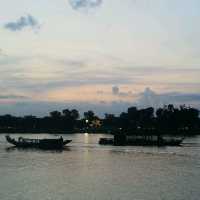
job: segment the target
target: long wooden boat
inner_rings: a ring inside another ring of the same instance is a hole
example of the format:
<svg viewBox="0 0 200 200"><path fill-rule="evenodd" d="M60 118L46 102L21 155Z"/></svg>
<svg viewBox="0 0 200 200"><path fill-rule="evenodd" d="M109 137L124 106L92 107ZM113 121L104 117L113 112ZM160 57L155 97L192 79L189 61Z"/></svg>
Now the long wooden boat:
<svg viewBox="0 0 200 200"><path fill-rule="evenodd" d="M63 138L62 137L58 139L31 139L27 138L19 137L17 141L16 139L10 137L9 135L4 136L6 137L7 142L14 145L14 146L22 148L32 148L49 149L60 149L64 148L64 146L72 141L73 140L63 140Z"/></svg>
<svg viewBox="0 0 200 200"><path fill-rule="evenodd" d="M100 138L99 143L99 144L103 145L107 145L124 146L163 146L178 146L183 142L184 138L176 138L174 137L166 138L159 136L131 136L121 135L121 136L118 134L113 137L115 138Z"/></svg>

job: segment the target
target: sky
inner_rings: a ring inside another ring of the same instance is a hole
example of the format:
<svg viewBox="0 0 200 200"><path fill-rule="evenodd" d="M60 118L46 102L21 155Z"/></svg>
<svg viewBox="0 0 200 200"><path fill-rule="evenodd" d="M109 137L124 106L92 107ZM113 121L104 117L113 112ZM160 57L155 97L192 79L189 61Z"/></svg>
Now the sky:
<svg viewBox="0 0 200 200"><path fill-rule="evenodd" d="M0 114L26 115L31 114L42 116L55 109L76 108L82 111L92 109L101 115L107 112L119 113L133 105L140 107L152 106L157 107L170 103L177 105L183 104L200 108L200 27L198 23L200 19L200 0L194 0L89 0L44 0L40 1L30 0L21 0L17 1L9 0L0 0L0 106Z"/></svg>

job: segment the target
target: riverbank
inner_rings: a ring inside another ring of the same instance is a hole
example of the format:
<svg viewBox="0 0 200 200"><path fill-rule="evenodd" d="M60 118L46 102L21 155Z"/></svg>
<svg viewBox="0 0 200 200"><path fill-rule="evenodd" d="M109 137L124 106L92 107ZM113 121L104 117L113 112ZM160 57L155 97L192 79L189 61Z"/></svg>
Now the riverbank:
<svg viewBox="0 0 200 200"><path fill-rule="evenodd" d="M45 133L52 134L71 134L80 133L85 134L83 133L94 134L110 134L114 135L117 134L136 135L141 135L145 136L154 135L166 135L177 136L175 135L182 136L191 136L200 135L200 131L199 129L195 129L191 130L190 129L186 130L166 130L146 129L126 130L124 130L115 128L111 129L103 128L96 128L77 129L69 130L49 129L31 129L13 128L0 128L0 134L5 134L5 133L9 134L13 134L18 133L25 134L29 133L34 134L41 134Z"/></svg>

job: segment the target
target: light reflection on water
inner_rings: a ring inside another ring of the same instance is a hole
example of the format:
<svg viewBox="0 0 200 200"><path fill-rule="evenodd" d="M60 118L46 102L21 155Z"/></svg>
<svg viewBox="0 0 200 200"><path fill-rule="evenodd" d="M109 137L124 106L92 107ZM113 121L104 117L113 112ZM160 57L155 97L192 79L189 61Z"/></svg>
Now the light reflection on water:
<svg viewBox="0 0 200 200"><path fill-rule="evenodd" d="M64 200L92 199L102 200L117 199L130 200L128 199L141 200L199 200L200 192L199 179L200 181L200 137L187 139L182 147L167 147L163 148L151 147L124 147L102 146L98 145L98 140L102 135L75 134L73 135L63 135L64 138L72 139L73 141L67 148L61 151L46 150L46 151L29 149L25 150L14 148L5 142L4 135L0 135L0 199L5 200L17 199L18 200ZM56 137L48 134L36 135L29 134L25 137L39 138L48 137ZM15 138L20 135L14 135Z"/></svg>

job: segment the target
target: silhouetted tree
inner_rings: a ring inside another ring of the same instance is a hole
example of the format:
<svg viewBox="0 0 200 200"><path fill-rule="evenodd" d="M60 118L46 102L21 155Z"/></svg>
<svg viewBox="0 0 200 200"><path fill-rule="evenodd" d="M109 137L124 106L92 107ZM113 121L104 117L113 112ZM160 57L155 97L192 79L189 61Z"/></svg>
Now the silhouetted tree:
<svg viewBox="0 0 200 200"><path fill-rule="evenodd" d="M60 118L61 116L61 112L57 111L52 111L51 113L50 111L50 116L53 118Z"/></svg>
<svg viewBox="0 0 200 200"><path fill-rule="evenodd" d="M69 118L71 117L71 111L68 109L64 109L62 112L64 117Z"/></svg>
<svg viewBox="0 0 200 200"><path fill-rule="evenodd" d="M200 127L199 110L183 105L179 107L175 107L171 103L161 108L158 108L154 113L154 109L151 107L143 109L139 109L135 107L131 107L127 109L127 112L123 112L118 116L111 114L105 114L104 119L101 119L91 110L84 112L84 116L81 120L78 110L74 109L70 110L65 108L62 112L56 110L51 112L49 116L39 118L31 115L22 117L18 117L10 115L6 115L0 116L0 132L41 132L70 131L68 132L77 131L84 131L86 127L87 129L93 131L97 131L100 127L103 130L117 132L118 130L122 130L118 132L132 133L143 134L154 133L158 133L165 132L171 134L177 133L184 134L190 134L199 133Z"/></svg>
<svg viewBox="0 0 200 200"><path fill-rule="evenodd" d="M84 118L89 121L92 121L94 119L95 115L93 111L89 110L90 111L84 112Z"/></svg>
<svg viewBox="0 0 200 200"><path fill-rule="evenodd" d="M74 120L78 120L80 116L79 113L76 109L72 109L74 110L71 110L71 116Z"/></svg>

